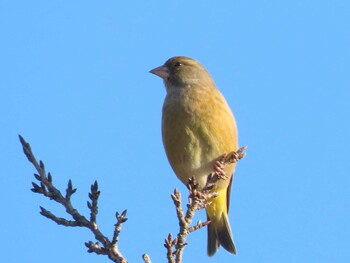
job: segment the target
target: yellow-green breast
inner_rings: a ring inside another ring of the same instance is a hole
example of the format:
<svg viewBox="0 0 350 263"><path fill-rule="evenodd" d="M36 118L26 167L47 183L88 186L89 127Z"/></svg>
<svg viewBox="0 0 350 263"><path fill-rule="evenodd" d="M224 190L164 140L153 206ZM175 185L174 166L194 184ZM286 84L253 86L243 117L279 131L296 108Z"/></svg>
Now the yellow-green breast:
<svg viewBox="0 0 350 263"><path fill-rule="evenodd" d="M189 178L193 176L203 185L206 177L212 171L214 163L222 154L237 150L238 145L237 138L236 124L232 113L224 98L216 87L187 87L170 90L165 99L163 107L162 128L163 143L170 163L178 178L185 184L187 183ZM229 165L224 169L229 177L234 171L234 165ZM230 180L226 180L221 183L227 186Z"/></svg>

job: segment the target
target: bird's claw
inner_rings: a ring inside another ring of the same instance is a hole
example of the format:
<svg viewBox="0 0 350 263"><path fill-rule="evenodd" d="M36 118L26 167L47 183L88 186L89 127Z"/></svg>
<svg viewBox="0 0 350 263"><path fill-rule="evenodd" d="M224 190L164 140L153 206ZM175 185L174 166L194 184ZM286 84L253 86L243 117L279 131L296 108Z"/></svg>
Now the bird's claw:
<svg viewBox="0 0 350 263"><path fill-rule="evenodd" d="M220 160L216 161L213 168L216 175L217 175L218 179L228 179L228 176L227 176L225 171L224 168L227 156L226 152L221 158Z"/></svg>

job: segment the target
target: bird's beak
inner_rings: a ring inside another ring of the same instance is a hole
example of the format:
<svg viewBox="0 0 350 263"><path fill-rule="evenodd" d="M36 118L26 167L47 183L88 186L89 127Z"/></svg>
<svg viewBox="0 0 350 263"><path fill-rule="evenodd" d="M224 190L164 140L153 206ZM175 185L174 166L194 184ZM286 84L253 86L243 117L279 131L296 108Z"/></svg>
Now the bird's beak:
<svg viewBox="0 0 350 263"><path fill-rule="evenodd" d="M150 69L150 73L154 74L162 78L163 79L167 79L169 76L169 71L168 67L163 65L163 66L158 67L151 70Z"/></svg>

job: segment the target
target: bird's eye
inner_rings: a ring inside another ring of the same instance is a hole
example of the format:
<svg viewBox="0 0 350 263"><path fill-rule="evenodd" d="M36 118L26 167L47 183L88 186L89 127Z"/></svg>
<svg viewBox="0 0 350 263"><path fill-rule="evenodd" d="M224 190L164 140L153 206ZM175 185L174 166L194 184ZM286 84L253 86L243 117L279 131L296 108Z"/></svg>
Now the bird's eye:
<svg viewBox="0 0 350 263"><path fill-rule="evenodd" d="M180 67L182 64L181 62L176 62L175 65L176 68Z"/></svg>

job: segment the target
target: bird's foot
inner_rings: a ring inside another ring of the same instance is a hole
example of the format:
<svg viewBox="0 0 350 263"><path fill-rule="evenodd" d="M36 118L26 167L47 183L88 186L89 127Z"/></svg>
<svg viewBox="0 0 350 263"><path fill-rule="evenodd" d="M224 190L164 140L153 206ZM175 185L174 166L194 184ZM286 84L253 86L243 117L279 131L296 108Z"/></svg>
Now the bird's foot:
<svg viewBox="0 0 350 263"><path fill-rule="evenodd" d="M225 171L224 168L227 156L227 154L225 153L220 160L216 161L213 168L215 172L216 176L217 174L218 179L222 179L224 180L228 179L228 176L227 176Z"/></svg>
<svg viewBox="0 0 350 263"><path fill-rule="evenodd" d="M188 188L190 193L188 197L188 203L191 204L194 198L199 200L203 203L199 206L199 209L204 208L208 205L210 204L210 200L218 195L217 193L212 191L216 185L215 182L210 182L212 177L214 176L210 175L209 174L207 184L202 188L201 189L198 183L195 179L194 177L190 178L187 184L187 188Z"/></svg>

